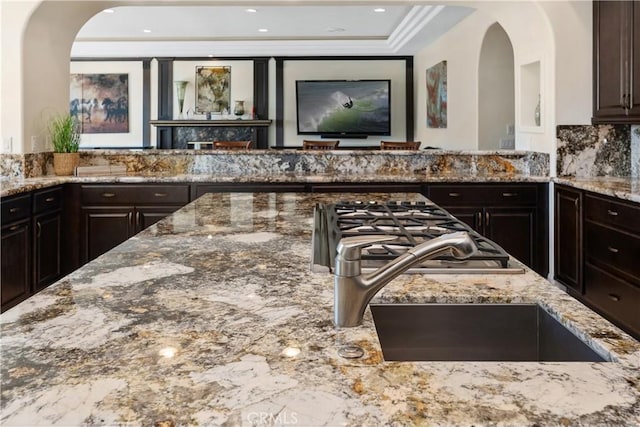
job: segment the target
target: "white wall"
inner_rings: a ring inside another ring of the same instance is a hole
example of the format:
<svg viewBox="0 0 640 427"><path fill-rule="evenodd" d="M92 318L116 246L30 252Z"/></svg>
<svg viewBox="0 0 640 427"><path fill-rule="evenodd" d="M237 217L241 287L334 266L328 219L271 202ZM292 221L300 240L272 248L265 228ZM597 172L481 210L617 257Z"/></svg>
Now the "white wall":
<svg viewBox="0 0 640 427"><path fill-rule="evenodd" d="M508 37L500 25L496 23L489 27L485 35L480 54L478 87L479 85L478 110L478 148L482 150L500 149L500 140L508 136L507 127L515 124L514 66L513 57L513 49Z"/></svg>
<svg viewBox="0 0 640 427"><path fill-rule="evenodd" d="M283 69L284 93L284 140L285 146L302 146L302 139L318 139L320 135L297 135L296 114L296 93L295 80L360 79L391 79L391 136L370 136L366 139L340 139L340 146L347 146L378 145L380 140L406 140L406 127L405 123L406 111L405 104L406 100L405 79L406 72L404 60L359 60L355 61L345 60L300 61L286 60Z"/></svg>
<svg viewBox="0 0 640 427"><path fill-rule="evenodd" d="M496 21L477 10L431 45L420 51L414 58L414 73L416 100L415 110L416 114L415 139L422 141L422 146L431 146L449 150L470 149L477 149L478 131L477 123L478 117L478 68L479 54L484 34L489 26ZM427 94L426 89L426 70L442 60L447 60L447 128L427 128L426 115Z"/></svg>
<svg viewBox="0 0 640 427"><path fill-rule="evenodd" d="M565 124L577 125L582 124L590 124L592 113L592 74L593 69L592 32L593 7L591 1L572 1L570 2L542 2L541 5L549 19L554 36L556 51L556 78L555 83L556 109L556 124L560 125Z"/></svg>

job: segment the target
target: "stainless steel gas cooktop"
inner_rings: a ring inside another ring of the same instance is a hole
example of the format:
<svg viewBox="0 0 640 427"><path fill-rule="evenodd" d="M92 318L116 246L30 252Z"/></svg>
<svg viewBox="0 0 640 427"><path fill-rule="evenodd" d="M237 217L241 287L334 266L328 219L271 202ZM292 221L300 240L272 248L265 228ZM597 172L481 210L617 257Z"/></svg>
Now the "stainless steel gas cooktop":
<svg viewBox="0 0 640 427"><path fill-rule="evenodd" d="M411 273L524 273L524 268L513 260L500 246L479 234L466 224L431 202L415 202L395 201L381 202L346 201L333 204L318 204L315 209L314 218L312 271L334 271L337 244L342 238L357 235L397 236L395 241L373 244L362 249L362 269L371 271L381 266L415 246L444 234L460 231L465 231L470 234L478 248L478 253L463 262L445 254L424 262L419 266L407 271Z"/></svg>

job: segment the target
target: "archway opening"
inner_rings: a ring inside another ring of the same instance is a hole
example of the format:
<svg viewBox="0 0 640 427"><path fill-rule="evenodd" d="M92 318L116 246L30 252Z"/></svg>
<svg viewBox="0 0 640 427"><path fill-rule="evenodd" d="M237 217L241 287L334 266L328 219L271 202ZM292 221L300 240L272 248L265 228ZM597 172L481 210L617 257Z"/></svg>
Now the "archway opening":
<svg viewBox="0 0 640 427"><path fill-rule="evenodd" d="M511 42L507 34L499 23L495 23L486 30L480 53L478 76L478 148L482 150L503 149L514 148L515 137L514 133L515 115L514 53Z"/></svg>

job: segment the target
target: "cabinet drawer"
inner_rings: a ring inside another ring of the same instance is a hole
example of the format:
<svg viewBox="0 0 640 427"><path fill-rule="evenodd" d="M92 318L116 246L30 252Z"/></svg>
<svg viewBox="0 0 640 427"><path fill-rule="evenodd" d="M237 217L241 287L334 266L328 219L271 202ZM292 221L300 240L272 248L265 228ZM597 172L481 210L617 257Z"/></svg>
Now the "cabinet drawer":
<svg viewBox="0 0 640 427"><path fill-rule="evenodd" d="M640 206L630 204L588 194L585 197L585 209L586 219L608 225L640 234Z"/></svg>
<svg viewBox="0 0 640 427"><path fill-rule="evenodd" d="M183 205L189 202L189 184L178 184L176 185L83 185L81 191L81 199L83 205L98 205L102 204L111 205L130 205L151 204L155 205L178 204Z"/></svg>
<svg viewBox="0 0 640 427"><path fill-rule="evenodd" d="M7 224L29 217L31 213L31 194L26 194L1 200L1 220L2 224Z"/></svg>
<svg viewBox="0 0 640 427"><path fill-rule="evenodd" d="M537 204L537 187L534 185L515 185L511 186L473 185L458 184L456 185L434 185L429 187L429 197L433 202L443 205L520 205Z"/></svg>
<svg viewBox="0 0 640 427"><path fill-rule="evenodd" d="M636 335L640 333L640 289L588 263L585 266L585 296L588 301L615 320L634 329Z"/></svg>
<svg viewBox="0 0 640 427"><path fill-rule="evenodd" d="M34 214L49 210L55 210L60 208L62 204L63 191L61 187L57 187L50 189L34 192L33 197L33 210Z"/></svg>
<svg viewBox="0 0 640 427"><path fill-rule="evenodd" d="M589 222L585 222L585 256L586 260L616 274L625 275L628 280L640 284L640 238L614 229Z"/></svg>

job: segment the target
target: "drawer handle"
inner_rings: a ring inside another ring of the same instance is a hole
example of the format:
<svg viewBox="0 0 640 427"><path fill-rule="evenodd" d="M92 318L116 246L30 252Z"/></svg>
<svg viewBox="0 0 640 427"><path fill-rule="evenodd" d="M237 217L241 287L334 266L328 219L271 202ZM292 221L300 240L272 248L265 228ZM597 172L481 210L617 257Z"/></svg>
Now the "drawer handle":
<svg viewBox="0 0 640 427"><path fill-rule="evenodd" d="M609 299L617 302L621 300L620 296L619 296L615 294L609 293L608 296Z"/></svg>
<svg viewBox="0 0 640 427"><path fill-rule="evenodd" d="M9 228L10 231L14 231L18 229L21 226L17 225L15 225Z"/></svg>
<svg viewBox="0 0 640 427"><path fill-rule="evenodd" d="M50 202L48 203L55 201L55 197L47 197L45 200L45 202Z"/></svg>
<svg viewBox="0 0 640 427"><path fill-rule="evenodd" d="M115 193L105 192L106 193L102 193L102 197L108 198L112 198L116 196L116 194Z"/></svg>
<svg viewBox="0 0 640 427"><path fill-rule="evenodd" d="M21 208L17 207L13 207L15 208L10 208L9 212L11 213L15 213L21 210Z"/></svg>
<svg viewBox="0 0 640 427"><path fill-rule="evenodd" d="M167 197L168 194L166 193L154 193L154 196L157 197Z"/></svg>
<svg viewBox="0 0 640 427"><path fill-rule="evenodd" d="M460 195L461 194L456 192L453 192L449 193L449 196L452 197L459 197Z"/></svg>
<svg viewBox="0 0 640 427"><path fill-rule="evenodd" d="M41 223L39 221L36 223L37 233L37 238L39 238L41 237L42 229Z"/></svg>
<svg viewBox="0 0 640 427"><path fill-rule="evenodd" d="M618 253L619 251L619 249L609 246L608 247L607 249L612 253Z"/></svg>
<svg viewBox="0 0 640 427"><path fill-rule="evenodd" d="M514 197L518 196L518 193L512 193L506 192L501 194L503 195L501 196L506 197Z"/></svg>
<svg viewBox="0 0 640 427"><path fill-rule="evenodd" d="M607 210L608 215L613 216L618 216L618 212L610 210Z"/></svg>

